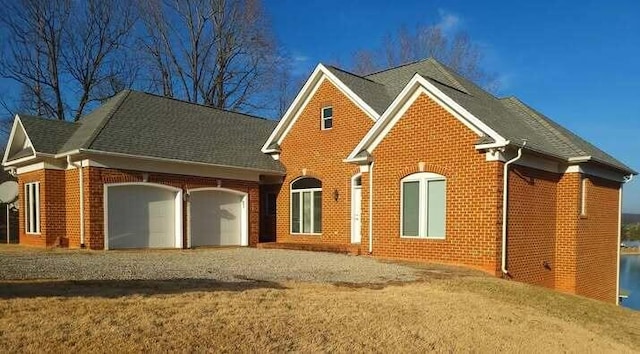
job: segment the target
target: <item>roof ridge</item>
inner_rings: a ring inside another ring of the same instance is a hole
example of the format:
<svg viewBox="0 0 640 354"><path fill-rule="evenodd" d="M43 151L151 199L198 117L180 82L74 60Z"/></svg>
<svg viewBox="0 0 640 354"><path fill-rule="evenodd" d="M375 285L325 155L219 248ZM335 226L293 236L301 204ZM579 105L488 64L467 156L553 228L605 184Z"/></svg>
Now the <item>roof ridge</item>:
<svg viewBox="0 0 640 354"><path fill-rule="evenodd" d="M163 96L158 94L151 93L143 91L129 90L131 92L142 94L159 98L171 100L187 104L220 111L235 114L241 115L260 120L271 121L270 119L263 117L238 111L234 111L206 105L205 104L197 103L179 99L174 97Z"/></svg>
<svg viewBox="0 0 640 354"><path fill-rule="evenodd" d="M395 66L380 70L366 75L362 78L367 78L368 76L372 76L380 73L396 69L414 64L432 59L432 57L429 57L421 59L412 61Z"/></svg>
<svg viewBox="0 0 640 354"><path fill-rule="evenodd" d="M341 68L331 65L326 65L326 66L337 70L341 72L349 75L354 76L361 79L366 80L373 83L383 86L386 86L380 83L363 76L356 74Z"/></svg>
<svg viewBox="0 0 640 354"><path fill-rule="evenodd" d="M557 137L566 144L572 147L574 151L576 151L582 154L588 154L583 150L577 146L562 132L550 123L549 118L543 117L515 96L511 96L507 98L507 99L517 105L523 112L532 117L536 119L537 121L548 129Z"/></svg>
<svg viewBox="0 0 640 354"><path fill-rule="evenodd" d="M125 92L124 96L120 100L107 114L105 118L101 122L99 126L94 131L87 141L81 146L85 148L89 148L97 138L111 119L113 116L127 99L133 90L126 89L120 92Z"/></svg>
<svg viewBox="0 0 640 354"><path fill-rule="evenodd" d="M467 94L470 94L466 87L461 83L453 76L449 70L449 68L445 68L445 66L433 58L431 57L427 59L427 60L431 62L436 68L441 73L454 84L454 88L455 88ZM450 86L452 85L449 85L445 84L445 85Z"/></svg>

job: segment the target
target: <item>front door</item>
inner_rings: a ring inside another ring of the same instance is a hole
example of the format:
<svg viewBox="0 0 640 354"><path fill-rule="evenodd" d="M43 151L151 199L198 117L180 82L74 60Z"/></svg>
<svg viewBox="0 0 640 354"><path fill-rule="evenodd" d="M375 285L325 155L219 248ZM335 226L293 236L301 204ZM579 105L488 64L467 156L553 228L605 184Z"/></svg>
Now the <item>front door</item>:
<svg viewBox="0 0 640 354"><path fill-rule="evenodd" d="M351 243L361 243L361 185L353 185L352 188L351 213Z"/></svg>

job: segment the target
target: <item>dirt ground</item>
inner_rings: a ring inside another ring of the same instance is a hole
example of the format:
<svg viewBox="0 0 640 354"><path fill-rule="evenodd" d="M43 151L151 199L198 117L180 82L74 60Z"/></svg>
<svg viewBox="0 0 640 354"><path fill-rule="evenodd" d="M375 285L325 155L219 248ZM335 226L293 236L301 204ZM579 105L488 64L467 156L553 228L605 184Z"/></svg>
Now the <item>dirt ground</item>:
<svg viewBox="0 0 640 354"><path fill-rule="evenodd" d="M421 279L413 282L395 282L384 284L366 284L253 281L247 282L222 282L214 280L173 279L153 280L0 280L0 352L87 352L196 351L235 352L257 351L416 352L605 352L618 353L633 352L640 347L640 313L596 301L558 293L540 288L490 277L473 272L446 272L446 267L420 266Z"/></svg>

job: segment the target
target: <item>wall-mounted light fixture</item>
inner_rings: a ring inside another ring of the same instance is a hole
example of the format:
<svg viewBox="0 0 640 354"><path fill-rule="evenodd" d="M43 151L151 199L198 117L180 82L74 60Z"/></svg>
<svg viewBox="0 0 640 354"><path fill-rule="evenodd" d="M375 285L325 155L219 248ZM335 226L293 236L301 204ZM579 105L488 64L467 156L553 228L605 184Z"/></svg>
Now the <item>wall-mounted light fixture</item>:
<svg viewBox="0 0 640 354"><path fill-rule="evenodd" d="M336 201L338 201L339 197L339 191L336 189L334 189L333 194L333 199Z"/></svg>

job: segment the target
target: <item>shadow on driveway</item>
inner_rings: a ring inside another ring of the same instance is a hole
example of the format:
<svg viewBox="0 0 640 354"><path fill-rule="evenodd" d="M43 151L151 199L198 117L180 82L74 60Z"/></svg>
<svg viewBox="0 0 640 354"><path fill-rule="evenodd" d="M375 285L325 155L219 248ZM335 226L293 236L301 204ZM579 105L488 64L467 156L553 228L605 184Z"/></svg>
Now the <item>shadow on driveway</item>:
<svg viewBox="0 0 640 354"><path fill-rule="evenodd" d="M210 279L178 279L156 280L52 280L0 281L0 299L48 297L89 297L116 298L135 295L148 296L157 295L180 294L190 292L216 292L220 291L237 292L258 289L288 289L277 282L238 278L243 281L233 282L222 282Z"/></svg>

